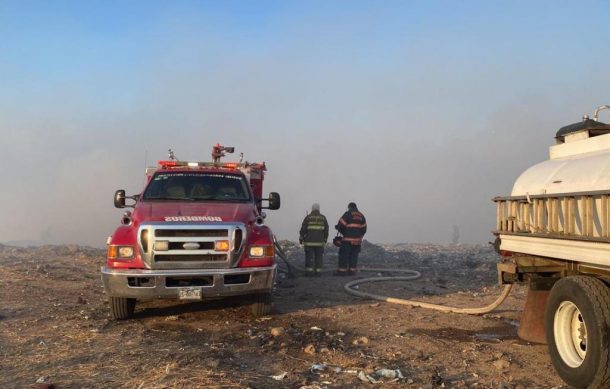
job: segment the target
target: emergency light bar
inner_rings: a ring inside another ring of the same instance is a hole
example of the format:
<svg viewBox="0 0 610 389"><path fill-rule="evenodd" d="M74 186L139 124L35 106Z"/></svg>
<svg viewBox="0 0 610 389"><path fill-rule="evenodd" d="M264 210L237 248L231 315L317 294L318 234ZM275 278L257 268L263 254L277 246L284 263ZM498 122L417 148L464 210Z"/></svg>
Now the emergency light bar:
<svg viewBox="0 0 610 389"><path fill-rule="evenodd" d="M156 162L158 163L158 168L170 168L177 167L175 168L186 167L211 167L231 169L243 168L252 167L257 167L262 169L266 171L266 165L262 163L251 164L247 162L243 163L231 162L224 163L204 162L190 162L186 161L164 160L160 160Z"/></svg>

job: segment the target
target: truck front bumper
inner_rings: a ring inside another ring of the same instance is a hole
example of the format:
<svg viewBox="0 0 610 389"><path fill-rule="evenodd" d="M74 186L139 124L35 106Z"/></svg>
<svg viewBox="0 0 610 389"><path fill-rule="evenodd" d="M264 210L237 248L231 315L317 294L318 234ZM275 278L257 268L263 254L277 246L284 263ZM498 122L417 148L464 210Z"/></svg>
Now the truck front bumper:
<svg viewBox="0 0 610 389"><path fill-rule="evenodd" d="M184 287L201 287L202 297L207 298L251 294L271 291L276 274L277 264L271 267L236 268L222 269L191 269L169 270L127 269L114 269L103 266L101 270L101 276L106 294L110 296L144 299L165 298L178 298L179 290Z"/></svg>

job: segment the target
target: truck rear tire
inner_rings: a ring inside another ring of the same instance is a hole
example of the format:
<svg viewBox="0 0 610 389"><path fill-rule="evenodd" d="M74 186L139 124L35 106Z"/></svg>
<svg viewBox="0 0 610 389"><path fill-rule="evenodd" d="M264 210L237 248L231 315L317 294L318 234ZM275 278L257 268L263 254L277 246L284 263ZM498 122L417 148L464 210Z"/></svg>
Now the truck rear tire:
<svg viewBox="0 0 610 389"><path fill-rule="evenodd" d="M109 305L110 309L111 317L116 320L122 320L127 319L132 317L135 310L136 300L137 299L131 298L115 297L109 296Z"/></svg>
<svg viewBox="0 0 610 389"><path fill-rule="evenodd" d="M551 290L545 313L545 327L550 357L560 377L568 384L576 388L588 388L593 389L610 387L610 350L608 346L610 325L610 290L606 284L597 278L586 276L571 276L558 281Z"/></svg>
<svg viewBox="0 0 610 389"><path fill-rule="evenodd" d="M251 312L254 317L258 317L262 316L267 315L271 312L272 306L272 302L273 298L271 293L259 293L261 294L256 294L252 296Z"/></svg>

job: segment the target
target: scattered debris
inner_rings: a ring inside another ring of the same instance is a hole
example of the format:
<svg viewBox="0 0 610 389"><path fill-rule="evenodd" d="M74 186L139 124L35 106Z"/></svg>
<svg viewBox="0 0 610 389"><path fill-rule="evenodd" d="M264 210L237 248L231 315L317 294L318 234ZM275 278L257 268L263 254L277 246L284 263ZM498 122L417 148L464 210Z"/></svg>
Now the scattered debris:
<svg viewBox="0 0 610 389"><path fill-rule="evenodd" d="M313 344L309 344L302 350L307 354L308 354L312 355L316 353L316 349L314 345Z"/></svg>
<svg viewBox="0 0 610 389"><path fill-rule="evenodd" d="M313 364L310 368L310 372L314 373L318 373L323 371L326 370L327 366L328 365L321 363L323 364Z"/></svg>
<svg viewBox="0 0 610 389"><path fill-rule="evenodd" d="M380 381L377 380L371 376L365 373L363 372L365 371L359 371L358 375L357 376L361 381L365 382L369 382L375 384L379 383Z"/></svg>
<svg viewBox="0 0 610 389"><path fill-rule="evenodd" d="M379 369L373 373L373 376L377 378L401 379L405 378L404 377L402 373L399 369L392 370L388 369Z"/></svg>
<svg viewBox="0 0 610 389"><path fill-rule="evenodd" d="M356 339L351 343L354 345L366 345L369 343L369 339L366 337L364 336L362 336Z"/></svg>
<svg viewBox="0 0 610 389"><path fill-rule="evenodd" d="M269 377L277 381L281 381L285 379L288 374L288 372L284 372L278 375L273 375Z"/></svg>
<svg viewBox="0 0 610 389"><path fill-rule="evenodd" d="M505 370L509 368L510 367L510 363L508 360L504 359L499 359L495 361L492 364L496 369L501 370Z"/></svg>

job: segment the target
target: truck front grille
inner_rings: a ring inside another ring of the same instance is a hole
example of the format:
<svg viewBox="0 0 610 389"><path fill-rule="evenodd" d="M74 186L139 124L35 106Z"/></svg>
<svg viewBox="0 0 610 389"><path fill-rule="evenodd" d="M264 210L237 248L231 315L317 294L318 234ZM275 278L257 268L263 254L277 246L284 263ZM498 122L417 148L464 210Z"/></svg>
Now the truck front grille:
<svg viewBox="0 0 610 389"><path fill-rule="evenodd" d="M185 230L181 229L156 229L155 232L155 237L227 237L229 231L226 229L208 229L210 230L202 229Z"/></svg>
<svg viewBox="0 0 610 389"><path fill-rule="evenodd" d="M194 261L211 262L226 261L227 259L227 254L216 255L212 254L196 255L180 255L172 254L168 255L162 254L155 254L155 262L162 262L166 261L170 262L175 261Z"/></svg>
<svg viewBox="0 0 610 389"><path fill-rule="evenodd" d="M236 266L245 236L245 227L242 223L230 224L217 224L206 226L199 224L152 223L141 225L138 234L140 250L143 259L147 266L152 269L214 268L227 268ZM221 240L229 242L229 251L216 251L216 242Z"/></svg>
<svg viewBox="0 0 610 389"><path fill-rule="evenodd" d="M196 242L199 244L199 248L202 250L214 250L214 242ZM182 242L169 242L169 250L184 250L184 243Z"/></svg>

